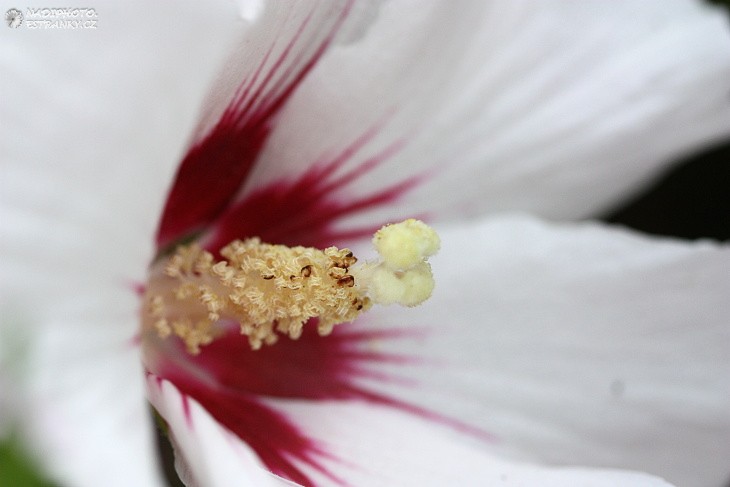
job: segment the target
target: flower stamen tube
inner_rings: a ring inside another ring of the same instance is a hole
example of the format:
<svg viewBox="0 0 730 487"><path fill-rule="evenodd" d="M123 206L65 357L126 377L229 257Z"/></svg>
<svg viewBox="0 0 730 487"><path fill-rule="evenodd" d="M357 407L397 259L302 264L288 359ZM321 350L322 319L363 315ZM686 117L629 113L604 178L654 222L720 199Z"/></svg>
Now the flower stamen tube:
<svg viewBox="0 0 730 487"><path fill-rule="evenodd" d="M233 241L220 251L221 261L196 244L180 246L171 257L154 265L146 288L142 323L144 332L156 333L160 338L175 336L181 339L191 354L197 354L231 325L237 323L253 349L274 344L282 333L295 340L300 337L305 323L316 317L319 335L328 335L336 325L352 321L375 304L415 306L429 298L434 288L434 280L427 259L438 251L440 241L436 232L422 221L410 219L403 222L384 226L373 236L373 244L380 257L375 261L358 264L358 260L349 249L296 247L263 243L257 238Z"/></svg>

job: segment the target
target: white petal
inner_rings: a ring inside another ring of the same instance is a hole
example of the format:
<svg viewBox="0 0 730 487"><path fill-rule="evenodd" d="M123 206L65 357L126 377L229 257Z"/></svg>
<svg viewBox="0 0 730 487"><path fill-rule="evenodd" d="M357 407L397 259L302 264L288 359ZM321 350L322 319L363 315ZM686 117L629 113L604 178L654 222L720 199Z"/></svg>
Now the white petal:
<svg viewBox="0 0 730 487"><path fill-rule="evenodd" d="M152 252L152 237L164 195L203 98L235 33L245 27L233 5L206 4L204 16L198 4L191 2L172 5L107 5L99 9L97 30L2 29L0 91L6 94L2 112L0 145L4 148L0 197L2 272L0 283L3 331L23 329L27 339L22 382L17 384L21 410L12 412L32 439L32 447L59 483L80 486L117 485L154 485L158 478L138 351L132 342L138 323L135 283L141 283Z"/></svg>
<svg viewBox="0 0 730 487"><path fill-rule="evenodd" d="M315 165L333 160L360 139L368 139L337 172L338 176L374 158L384 163L349 182L329 188L328 198L349 201L418 174L427 181L397 204L382 210L387 218L403 218L424 212L455 218L503 209L532 211L549 217L572 218L595 214L657 174L674 156L730 133L730 112L726 81L730 76L730 35L724 13L688 0L637 2L491 1L460 2L458 10L449 2L391 2L382 8L378 20L361 42L331 50L286 107L249 187L256 189L285 175L289 180Z"/></svg>
<svg viewBox="0 0 730 487"><path fill-rule="evenodd" d="M367 0L360 2L332 0L314 0L316 1L292 3L248 1L241 8L241 14L245 19L258 15L250 30L238 39L232 52L226 59L225 69L219 75L217 81L210 93L196 135L196 139L203 138L218 121L223 110L229 107L234 96L240 96L233 105L239 115L237 127L269 110L278 98L288 99L286 91L299 85L299 77L307 74L325 52L334 44L351 42L360 38L375 18L379 5L379 0Z"/></svg>
<svg viewBox="0 0 730 487"><path fill-rule="evenodd" d="M169 429L170 438L175 448L177 470L188 487L228 487L232 485L265 487L290 484L265 470L254 453L234 435L220 425L193 399L183 395L169 382L150 376L147 382L150 401L165 420Z"/></svg>
<svg viewBox="0 0 730 487"><path fill-rule="evenodd" d="M443 486L448 485L471 486L618 486L668 486L663 480L646 475L623 472L577 468L546 468L523 463L513 463L496 457L485 450L483 445L470 444L462 438L455 438L438 425L428 423L401 412L370 404L339 402L307 403L290 403L280 402L281 409L332 454L333 458L323 460L324 466L330 474L343 480L346 485L359 486ZM302 469L310 475L316 485L343 485L304 465Z"/></svg>
<svg viewBox="0 0 730 487"><path fill-rule="evenodd" d="M374 370L393 378L409 378L416 383L386 380L370 381L369 385L395 399L404 400L493 434L502 450L549 463L629 468L647 472L684 486L724 485L730 476L727 460L730 449L730 309L727 298L730 287L730 248L707 242L695 243L650 239L595 224L553 226L524 217L505 217L442 232L442 253L432 259L437 288L432 299L417 309L374 309L364 320L364 325L431 330L412 339L400 338L370 343L378 351L418 357L411 364L373 363Z"/></svg>

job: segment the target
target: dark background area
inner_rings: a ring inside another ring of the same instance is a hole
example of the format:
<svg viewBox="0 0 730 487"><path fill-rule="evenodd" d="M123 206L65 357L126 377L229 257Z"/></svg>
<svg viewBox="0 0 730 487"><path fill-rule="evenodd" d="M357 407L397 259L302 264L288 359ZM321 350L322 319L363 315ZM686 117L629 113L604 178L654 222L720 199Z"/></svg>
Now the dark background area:
<svg viewBox="0 0 730 487"><path fill-rule="evenodd" d="M621 224L647 233L665 236L671 236L687 239L710 238L724 241L730 239L730 140L682 161L658 180L655 184L633 199L608 212L602 219L607 222ZM728 99L730 104L730 79Z"/></svg>

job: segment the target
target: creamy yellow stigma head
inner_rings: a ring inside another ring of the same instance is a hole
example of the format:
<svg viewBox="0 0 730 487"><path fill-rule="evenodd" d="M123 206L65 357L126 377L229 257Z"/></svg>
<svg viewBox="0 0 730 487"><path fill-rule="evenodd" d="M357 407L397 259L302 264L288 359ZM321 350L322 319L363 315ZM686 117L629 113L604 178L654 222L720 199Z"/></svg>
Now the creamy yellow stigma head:
<svg viewBox="0 0 730 487"><path fill-rule="evenodd" d="M372 239L380 258L376 261L360 264L351 251L332 247L323 250L307 247L291 247L263 243L257 238L232 242L219 252L224 260L216 261L213 255L195 244L179 247L171 258L154 266L146 289L142 323L144 332L153 332L161 338L176 336L182 340L190 353L195 354L225 331L230 323L237 323L253 349L276 342L280 333L295 339L301 335L304 325L310 318L318 318L319 335L329 335L335 325L351 321L374 304L416 306L430 297L434 287L434 280L427 259L438 251L440 240L435 231L421 221L410 219L403 222L382 227Z"/></svg>

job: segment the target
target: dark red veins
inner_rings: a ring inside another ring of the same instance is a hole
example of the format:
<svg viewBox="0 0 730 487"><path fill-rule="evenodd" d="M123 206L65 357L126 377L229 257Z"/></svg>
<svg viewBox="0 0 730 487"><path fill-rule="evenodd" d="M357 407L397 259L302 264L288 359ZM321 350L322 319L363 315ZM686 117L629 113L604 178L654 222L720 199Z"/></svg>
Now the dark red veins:
<svg viewBox="0 0 730 487"><path fill-rule="evenodd" d="M288 245L301 245L322 248L332 245L346 245L354 240L371 236L379 227L388 222L377 222L344 230L336 228L336 223L346 217L394 203L404 194L419 183L421 179L418 175L357 196L350 193L361 188L348 186L397 151L401 145L400 141L395 143L341 175L337 176L337 170L344 165L363 141L359 140L332 159L315 165L293 181L281 180L255 190L231 207L215 222L210 234L202 238L203 246L215 253L234 239L257 236L266 242Z"/></svg>
<svg viewBox="0 0 730 487"><path fill-rule="evenodd" d="M313 438L311 433L289 419L286 414L267 403L266 398L320 401L325 408L328 400L358 400L397 408L446 425L484 439L490 439L485 433L453 420L371 390L362 384L362 380L393 383L408 387L419 386L392 373L384 373L377 370L377 364L427 365L415 357L375 351L371 346L372 341L414 339L423 334L424 329L392 330L364 330L356 325L337 327L330 337L317 336L315 320L305 325L303 335L296 341L283 337L274 345L254 352L236 329L202 349L201 355L187 357L184 364L169 362L160 369L159 375L173 382L182 394L193 397L218 421L252 448L272 472L306 486L315 484L299 465L305 464L342 486L347 484L327 469L327 462L335 462L367 468L361 459L343 458ZM181 344L180 353L185 355Z"/></svg>
<svg viewBox="0 0 730 487"><path fill-rule="evenodd" d="M181 163L172 185L163 211L156 238L159 250L199 232L218 217L230 204L250 173L272 130L276 117L298 87L329 47L349 10L348 3L332 26L330 31L306 58L293 54L293 48L299 40L310 18L305 20L264 75L264 69L275 46L270 49L254 72L241 83L233 99L209 133L191 147Z"/></svg>
<svg viewBox="0 0 730 487"><path fill-rule="evenodd" d="M159 375L175 384L182 394L193 397L218 421L254 449L266 466L274 473L305 486L314 484L296 463L304 463L341 485L347 484L328 471L323 460L347 461L330 452L284 415L262 401L264 397L319 400L336 399L356 399L408 408L399 402L366 390L355 383L358 377L388 380L367 369L368 362L410 362L409 358L362 350L361 343L374 339L395 338L400 333L390 332L336 332L326 340L316 335L316 323L309 323L299 341L293 341L284 337L274 346L253 352L247 342L236 330L208 345L199 356L190 356L185 365L167 363L160 371ZM203 372L207 378L191 372L191 367Z"/></svg>

